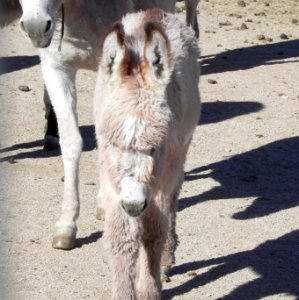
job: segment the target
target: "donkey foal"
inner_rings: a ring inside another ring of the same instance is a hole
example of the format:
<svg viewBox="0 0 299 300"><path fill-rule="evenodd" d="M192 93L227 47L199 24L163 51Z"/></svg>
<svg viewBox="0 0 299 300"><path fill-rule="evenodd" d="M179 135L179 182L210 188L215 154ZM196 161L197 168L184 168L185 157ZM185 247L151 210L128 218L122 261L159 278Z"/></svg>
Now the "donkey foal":
<svg viewBox="0 0 299 300"><path fill-rule="evenodd" d="M198 88L199 74L199 66L197 61L199 53L194 33L171 14L167 14L157 8L127 15L109 31L104 40L94 100L94 106L99 155L100 192L105 210L105 236L112 258L112 274L113 280L112 299L160 299L161 288L160 275L160 264L170 267L174 262L174 253L176 245L175 222L176 204L183 177L183 167L188 147L199 118L200 110L200 101Z"/></svg>

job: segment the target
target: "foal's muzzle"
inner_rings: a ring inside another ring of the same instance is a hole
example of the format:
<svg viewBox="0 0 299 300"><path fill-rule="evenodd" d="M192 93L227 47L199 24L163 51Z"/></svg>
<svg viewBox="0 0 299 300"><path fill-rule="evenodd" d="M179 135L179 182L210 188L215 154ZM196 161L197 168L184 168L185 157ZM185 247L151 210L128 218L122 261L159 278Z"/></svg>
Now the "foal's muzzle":
<svg viewBox="0 0 299 300"><path fill-rule="evenodd" d="M136 217L140 215L145 211L148 206L150 195L149 189L145 183L134 180L132 177L125 177L121 180L120 199L120 203L122 208L128 215L132 217Z"/></svg>

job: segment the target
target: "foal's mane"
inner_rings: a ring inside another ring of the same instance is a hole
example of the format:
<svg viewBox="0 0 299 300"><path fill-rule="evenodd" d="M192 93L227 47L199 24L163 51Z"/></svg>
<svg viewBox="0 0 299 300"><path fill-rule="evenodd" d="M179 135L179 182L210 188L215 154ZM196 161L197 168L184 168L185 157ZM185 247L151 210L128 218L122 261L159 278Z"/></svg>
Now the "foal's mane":
<svg viewBox="0 0 299 300"><path fill-rule="evenodd" d="M21 5L20 5L18 0L1 0L0 3L0 27L2 27L8 25L16 20L21 17L22 13Z"/></svg>

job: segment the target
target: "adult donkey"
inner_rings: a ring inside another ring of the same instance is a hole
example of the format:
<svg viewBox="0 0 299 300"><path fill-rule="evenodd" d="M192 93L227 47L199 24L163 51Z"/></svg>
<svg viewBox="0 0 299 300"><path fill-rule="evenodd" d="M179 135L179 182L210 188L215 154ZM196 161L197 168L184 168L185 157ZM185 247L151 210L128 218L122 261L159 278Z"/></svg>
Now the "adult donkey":
<svg viewBox="0 0 299 300"><path fill-rule="evenodd" d="M125 1L111 0L102 1L98 0L20 0L18 4L17 0L2 0L1 9L7 9L8 14L0 13L0 19L3 19L2 25L7 24L11 20L17 17L22 13L19 26L35 47L40 48L41 67L45 84L57 117L62 155L64 167L64 193L61 216L56 224L56 228L52 246L58 249L69 249L74 248L77 228L76 221L79 215L79 202L78 179L79 161L82 149L82 139L79 131L76 108L76 91L75 78L78 69L87 69L96 71L101 42L105 32L115 21L128 12L154 7L158 7L170 12L174 12L176 0L129 0ZM53 111L50 115L55 118Z"/></svg>

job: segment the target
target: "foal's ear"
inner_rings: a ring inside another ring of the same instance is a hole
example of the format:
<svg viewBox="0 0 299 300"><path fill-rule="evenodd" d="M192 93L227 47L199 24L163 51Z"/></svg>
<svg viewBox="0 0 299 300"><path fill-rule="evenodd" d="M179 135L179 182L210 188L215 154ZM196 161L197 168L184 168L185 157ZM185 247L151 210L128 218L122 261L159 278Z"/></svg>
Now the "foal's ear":
<svg viewBox="0 0 299 300"><path fill-rule="evenodd" d="M109 77L109 80L115 80L119 78L120 74L120 65L124 57L125 52L124 41L124 31L122 23L116 23L106 35L103 44L102 48L101 65L103 69L105 74Z"/></svg>
<svg viewBox="0 0 299 300"><path fill-rule="evenodd" d="M145 47L144 51L145 59L148 65L150 75L152 80L164 84L168 83L171 75L172 69L172 60L169 42L166 36L160 26L154 23L150 22L145 25L146 40Z"/></svg>

